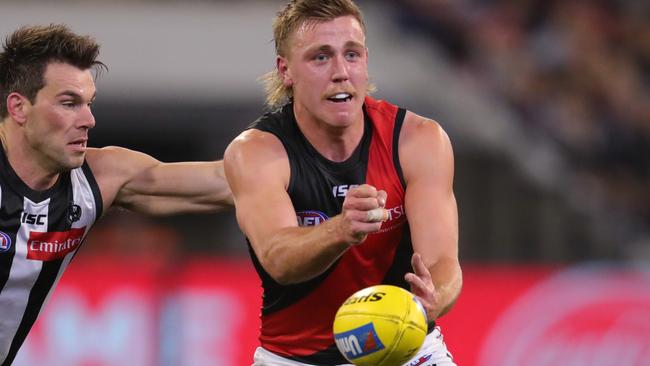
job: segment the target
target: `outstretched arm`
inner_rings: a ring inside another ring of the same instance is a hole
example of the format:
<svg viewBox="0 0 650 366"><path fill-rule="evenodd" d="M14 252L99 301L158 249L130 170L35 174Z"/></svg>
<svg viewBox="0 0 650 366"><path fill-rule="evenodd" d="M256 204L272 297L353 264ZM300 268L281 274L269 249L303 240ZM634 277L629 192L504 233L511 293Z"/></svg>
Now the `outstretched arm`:
<svg viewBox="0 0 650 366"><path fill-rule="evenodd" d="M365 185L349 191L343 206L343 212L327 221L316 226L299 227L294 209L290 198L286 191L289 182L290 168L287 155L280 141L274 136L268 133L250 129L233 141L226 151L224 158L226 174L233 192L239 226L248 238L260 263L276 282L283 284L299 283L315 277L327 270L348 248L365 240L368 233L378 231L381 225L377 218L369 218L368 212L374 209L382 208L385 203L385 192L379 192L373 187Z"/></svg>
<svg viewBox="0 0 650 366"><path fill-rule="evenodd" d="M458 259L458 218L456 201L453 191L453 153L448 136L436 122L408 113L400 137L400 146L399 155L407 186L405 200L405 205L411 231L413 246L415 253L412 259L414 272L406 275L405 279L410 283L412 292L421 298L430 320L434 320L443 315L450 309L458 296L462 286L462 275Z"/></svg>
<svg viewBox="0 0 650 366"><path fill-rule="evenodd" d="M232 197L224 174L222 161L198 162L163 163L144 153L118 147L108 147L100 149L88 149L87 160L100 186L105 206L114 205L138 212L155 215L187 213L204 213L220 211L232 207Z"/></svg>

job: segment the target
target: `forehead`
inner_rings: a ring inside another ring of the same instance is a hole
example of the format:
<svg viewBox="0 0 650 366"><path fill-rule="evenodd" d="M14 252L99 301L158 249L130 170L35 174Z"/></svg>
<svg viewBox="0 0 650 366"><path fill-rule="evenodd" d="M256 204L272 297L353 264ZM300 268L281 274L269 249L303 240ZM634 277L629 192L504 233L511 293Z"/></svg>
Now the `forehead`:
<svg viewBox="0 0 650 366"><path fill-rule="evenodd" d="M95 90L94 78L90 70L82 70L72 65L58 62L57 62L47 64L45 71L44 78L45 85L43 89L49 89L55 92L61 91L63 90L72 91L81 95L90 94L94 94Z"/></svg>
<svg viewBox="0 0 650 366"><path fill-rule="evenodd" d="M318 47L328 45L336 47L352 42L365 46L365 35L362 26L354 16L349 15L340 17L327 21L314 21L308 20L302 23L294 32L292 39L292 44L293 48L305 48Z"/></svg>

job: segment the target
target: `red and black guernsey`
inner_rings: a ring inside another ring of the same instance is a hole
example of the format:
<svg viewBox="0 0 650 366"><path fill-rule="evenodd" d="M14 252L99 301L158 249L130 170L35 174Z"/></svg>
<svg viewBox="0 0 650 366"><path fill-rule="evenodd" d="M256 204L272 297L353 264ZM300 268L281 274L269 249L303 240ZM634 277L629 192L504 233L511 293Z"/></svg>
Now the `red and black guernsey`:
<svg viewBox="0 0 650 366"><path fill-rule="evenodd" d="M275 282L261 266L249 245L250 252L264 289L260 341L264 348L284 357L318 365L335 365L347 362L334 345L332 326L335 313L344 300L359 289L378 284L392 284L408 289L403 275L411 270L410 261L413 251L404 206L405 184L398 159L397 142L406 111L391 104L367 97L364 104L365 131L361 142L349 159L342 162L333 162L323 157L310 145L297 126L292 103L265 115L252 124L252 128L272 133L280 139L288 155L291 175L288 190L300 225L313 225L339 214L347 190L356 185L367 183L387 192L387 207L391 218L382 225L381 231L370 235L362 244L352 247L328 270L318 277L303 283L284 286Z"/></svg>

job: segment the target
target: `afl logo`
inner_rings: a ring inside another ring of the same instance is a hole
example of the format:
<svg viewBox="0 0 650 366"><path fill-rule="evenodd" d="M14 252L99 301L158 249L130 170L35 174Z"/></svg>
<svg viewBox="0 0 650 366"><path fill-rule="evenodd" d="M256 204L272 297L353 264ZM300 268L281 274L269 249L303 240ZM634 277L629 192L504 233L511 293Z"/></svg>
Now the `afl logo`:
<svg viewBox="0 0 650 366"><path fill-rule="evenodd" d="M0 254L9 250L11 246L11 240L10 236L5 233L0 231Z"/></svg>
<svg viewBox="0 0 650 366"><path fill-rule="evenodd" d="M305 211L297 212L297 220L299 226L314 226L319 224L329 219L325 214L319 211L309 210Z"/></svg>

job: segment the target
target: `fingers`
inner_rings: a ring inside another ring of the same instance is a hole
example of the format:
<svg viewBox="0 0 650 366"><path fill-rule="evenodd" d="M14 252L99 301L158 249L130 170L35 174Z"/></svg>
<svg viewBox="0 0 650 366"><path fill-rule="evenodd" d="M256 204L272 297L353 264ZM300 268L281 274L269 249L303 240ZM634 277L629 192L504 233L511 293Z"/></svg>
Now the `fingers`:
<svg viewBox="0 0 650 366"><path fill-rule="evenodd" d="M378 232L381 228L381 224L389 218L389 212L384 208L387 195L385 191L378 190L374 187L367 184L363 184L349 190L344 200L341 223L343 231L349 237L354 239L350 242L357 243L363 242L368 234Z"/></svg>
<svg viewBox="0 0 650 366"><path fill-rule="evenodd" d="M411 262L414 272L405 274L404 279L410 286L411 292L419 298L425 309L430 320L434 320L437 314L438 300L438 296L429 271L424 263L420 254L414 253Z"/></svg>
<svg viewBox="0 0 650 366"><path fill-rule="evenodd" d="M367 213L366 214L366 222L372 223L375 222L382 222L387 220L389 216L388 212L386 209L382 208L376 208L365 212Z"/></svg>
<svg viewBox="0 0 650 366"><path fill-rule="evenodd" d="M365 184L354 188L349 191L344 202L344 210L348 210L361 211L362 216L358 220L368 223L377 223L385 221L389 218L389 213L384 207L386 203L387 193L382 190L378 191L375 187Z"/></svg>
<svg viewBox="0 0 650 366"><path fill-rule="evenodd" d="M344 208L359 210L365 211L385 206L387 197L387 193L382 190L378 190L374 187L367 184L363 184L349 190L344 201Z"/></svg>
<svg viewBox="0 0 650 366"><path fill-rule="evenodd" d="M414 253L411 260L411 264L414 271L416 275L426 281L431 282L431 277L430 273L428 269L424 263L420 254L418 253Z"/></svg>

